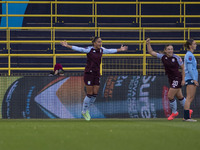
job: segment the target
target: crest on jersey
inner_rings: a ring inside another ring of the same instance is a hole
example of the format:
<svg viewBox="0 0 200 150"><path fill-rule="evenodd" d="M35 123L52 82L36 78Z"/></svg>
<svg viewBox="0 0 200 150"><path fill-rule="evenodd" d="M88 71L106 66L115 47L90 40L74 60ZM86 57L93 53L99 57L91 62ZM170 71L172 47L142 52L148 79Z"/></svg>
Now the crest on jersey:
<svg viewBox="0 0 200 150"><path fill-rule="evenodd" d="M102 50L100 48L100 53L102 53Z"/></svg>
<svg viewBox="0 0 200 150"><path fill-rule="evenodd" d="M167 57L164 58L167 59Z"/></svg>
<svg viewBox="0 0 200 150"><path fill-rule="evenodd" d="M192 56L189 56L189 61L191 61L192 60Z"/></svg>
<svg viewBox="0 0 200 150"><path fill-rule="evenodd" d="M91 81L88 81L88 85L92 84L91 83Z"/></svg>
<svg viewBox="0 0 200 150"><path fill-rule="evenodd" d="M175 62L175 60L176 59L172 58L172 62Z"/></svg>

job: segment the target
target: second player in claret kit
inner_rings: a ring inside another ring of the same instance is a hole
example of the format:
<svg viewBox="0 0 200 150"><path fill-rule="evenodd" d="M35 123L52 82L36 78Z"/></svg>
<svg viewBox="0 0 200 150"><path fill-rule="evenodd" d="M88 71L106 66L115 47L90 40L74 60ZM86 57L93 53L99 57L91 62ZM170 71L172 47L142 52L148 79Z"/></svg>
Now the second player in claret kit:
<svg viewBox="0 0 200 150"><path fill-rule="evenodd" d="M170 103L170 107L172 111L172 113L168 118L168 120L173 120L176 116L180 115L179 114L177 110L177 102L175 98L176 97L179 101L182 107L184 108L186 100L182 93L181 87L185 85L185 73L184 64L181 58L177 55L173 53L173 46L171 45L166 45L163 52L161 53L154 52L151 46L150 39L149 37L146 41L148 53L153 56L158 58L161 59L162 62L164 66L166 75L168 76L168 80L169 82L170 88L168 92L168 98ZM188 109L190 119L193 112L193 110L192 109ZM181 68L182 72L179 71L179 68Z"/></svg>

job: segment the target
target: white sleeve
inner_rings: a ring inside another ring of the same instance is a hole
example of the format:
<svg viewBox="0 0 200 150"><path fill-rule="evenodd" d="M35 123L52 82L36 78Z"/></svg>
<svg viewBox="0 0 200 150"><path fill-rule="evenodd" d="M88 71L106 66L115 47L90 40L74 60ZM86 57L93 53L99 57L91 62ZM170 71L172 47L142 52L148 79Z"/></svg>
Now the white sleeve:
<svg viewBox="0 0 200 150"><path fill-rule="evenodd" d="M84 48L76 46L72 46L72 50L78 51L84 53L89 53L91 49L90 47Z"/></svg>
<svg viewBox="0 0 200 150"><path fill-rule="evenodd" d="M117 49L107 49L103 47L102 46L103 52L103 54L108 54L117 53Z"/></svg>
<svg viewBox="0 0 200 150"><path fill-rule="evenodd" d="M163 54L157 53L157 56L156 57L160 59L165 55Z"/></svg>
<svg viewBox="0 0 200 150"><path fill-rule="evenodd" d="M177 60L177 61L180 66L183 65L183 61L182 60L180 56L179 58L179 56L174 54L174 56Z"/></svg>

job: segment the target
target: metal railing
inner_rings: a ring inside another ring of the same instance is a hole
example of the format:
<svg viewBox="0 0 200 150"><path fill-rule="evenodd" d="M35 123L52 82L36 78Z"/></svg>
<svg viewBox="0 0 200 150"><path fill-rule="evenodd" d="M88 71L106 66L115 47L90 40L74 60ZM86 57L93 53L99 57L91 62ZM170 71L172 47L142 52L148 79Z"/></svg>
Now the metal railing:
<svg viewBox="0 0 200 150"><path fill-rule="evenodd" d="M186 27L186 18L200 18L200 15L186 15L186 5L191 4L200 4L200 2L183 2L180 0L180 2L139 2L136 0L136 2L96 2L93 0L89 2L76 2L64 1L60 2L55 0L56 1L48 1L50 2L44 1L1 1L0 3L6 3L6 14L0 15L2 17L6 17L6 27L0 27L1 30L6 30L6 40L0 42L1 43L6 43L6 48L9 52L6 54L0 54L0 57L8 57L8 68L0 68L0 70L8 70L8 75L10 75L12 70L52 70L54 65L56 64L56 58L58 57L85 56L85 54L56 54L55 45L61 41L55 40L55 34L56 30L94 30L96 36L100 36L102 30L139 30L139 40L104 40L103 43L120 43L118 44L125 43L123 44L130 43L139 43L141 48L143 44L143 54L108 54L103 56L116 57L116 56L123 57L143 57L143 75L146 75L146 57L151 56L146 53L145 32L148 30L180 30L184 32L183 40L152 40L152 43L184 43L187 38L190 38L190 32L193 30L200 30L199 28ZM10 49L10 43L50 43L54 54L11 54ZM53 57L53 63L52 68L21 68L11 67L11 57ZM23 14L25 15L17 14L8 14L9 5L14 3L26 3L31 4L35 3L40 4L50 4L51 14L42 15L38 14ZM9 21L9 17L51 17L51 27L8 27ZM42 29L46 30L50 30L51 34L51 40L11 40L10 32L16 29L40 30ZM135 15L99 15L97 12L98 6L103 4L105 5L110 4L128 4L135 5L136 13ZM147 5L152 4L156 5L165 4L180 5L180 15L142 15L142 5ZM142 27L142 18L180 18L180 23L184 23L184 27L180 28L152 28ZM92 8L91 15L67 15L61 14L63 15L57 13L57 4L91 4ZM54 27L53 24L57 22L57 17L83 17L83 18L87 17L92 18L92 22L96 25L93 27ZM108 18L106 17L117 18L135 18L137 23L139 23L139 27L98 27L98 18ZM74 67L68 68L68 67L64 70L83 70L83 67ZM67 41L70 43L92 43L89 41L83 41L78 40L78 41ZM183 6L183 12L181 11ZM186 33L189 35L186 37ZM101 74L102 72L102 66L101 68ZM199 43L200 41L195 41ZM195 56L200 56L198 54ZM55 20L55 22L52 21Z"/></svg>

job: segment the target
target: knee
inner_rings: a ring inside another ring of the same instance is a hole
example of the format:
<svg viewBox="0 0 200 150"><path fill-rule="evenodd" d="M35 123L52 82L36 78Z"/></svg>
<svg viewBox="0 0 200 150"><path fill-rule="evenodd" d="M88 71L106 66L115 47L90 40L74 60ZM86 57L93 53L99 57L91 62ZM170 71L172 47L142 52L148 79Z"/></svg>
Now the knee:
<svg viewBox="0 0 200 150"><path fill-rule="evenodd" d="M185 97L181 94L177 94L176 96L179 100L183 100L184 98Z"/></svg>
<svg viewBox="0 0 200 150"><path fill-rule="evenodd" d="M94 94L93 91L87 91L87 95L93 95Z"/></svg>
<svg viewBox="0 0 200 150"><path fill-rule="evenodd" d="M174 99L174 96L168 95L168 98L170 101Z"/></svg>
<svg viewBox="0 0 200 150"><path fill-rule="evenodd" d="M94 89L93 94L93 95L97 95L98 93L98 91Z"/></svg>
<svg viewBox="0 0 200 150"><path fill-rule="evenodd" d="M100 87L95 87L97 88L94 88L93 94L96 95L98 94L99 88Z"/></svg>
<svg viewBox="0 0 200 150"><path fill-rule="evenodd" d="M189 101L191 101L195 98L194 97L193 95L189 95L189 97L188 95L186 99Z"/></svg>
<svg viewBox="0 0 200 150"><path fill-rule="evenodd" d="M87 95L93 95L93 88L91 87L86 87L86 91Z"/></svg>
<svg viewBox="0 0 200 150"><path fill-rule="evenodd" d="M99 92L95 91L94 90L93 95L98 95L98 93Z"/></svg>

